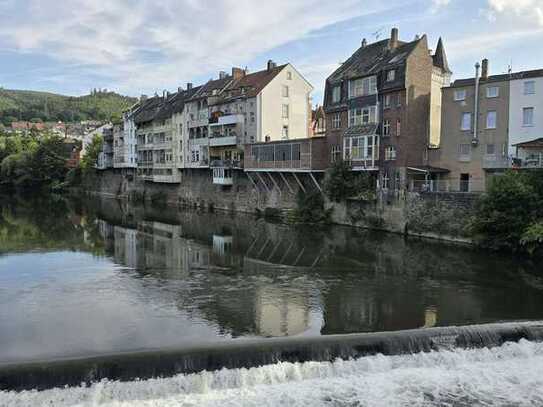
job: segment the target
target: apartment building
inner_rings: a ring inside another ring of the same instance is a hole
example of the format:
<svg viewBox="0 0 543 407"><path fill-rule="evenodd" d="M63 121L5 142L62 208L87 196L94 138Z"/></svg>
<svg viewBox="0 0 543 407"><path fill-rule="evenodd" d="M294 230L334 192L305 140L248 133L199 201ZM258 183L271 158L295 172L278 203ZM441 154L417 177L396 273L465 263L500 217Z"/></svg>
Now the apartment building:
<svg viewBox="0 0 543 407"><path fill-rule="evenodd" d="M173 137L174 129L172 123L172 117L169 111L169 100L172 96L165 91L162 96L155 95L154 97L144 101L141 107L134 117L134 121L137 127L136 135L137 139L137 149L138 157L137 159L138 177L144 180L162 183L179 183L182 179L175 163L176 159L174 152Z"/></svg>
<svg viewBox="0 0 543 407"><path fill-rule="evenodd" d="M244 146L248 144L305 138L309 137L310 130L308 124L311 118L310 97L313 87L296 70L290 63L279 66L270 60L264 70L252 73L248 73L236 67L232 71L232 80L217 96L209 98L210 119L209 130L209 149L214 183L230 186L233 182L233 170L243 168Z"/></svg>
<svg viewBox="0 0 543 407"><path fill-rule="evenodd" d="M493 176L499 175L509 168L543 167L543 151L539 140L543 135L543 70L493 75L489 75L489 61L485 58L481 64L476 64L476 77L456 80L450 87L443 88L442 121L442 132L439 148L430 151L430 161L433 166L446 168L449 172L443 175L431 188L435 189L465 192L484 192ZM538 83L541 91L538 98L537 91Z"/></svg>
<svg viewBox="0 0 543 407"><path fill-rule="evenodd" d="M187 125L187 137L184 141L187 147L186 151L185 168L209 168L209 121L210 117L209 104L209 100L218 96L223 89L232 82L232 77L221 71L218 79L208 81L205 85L201 86L199 90L192 97L186 101L185 106L188 118Z"/></svg>
<svg viewBox="0 0 543 407"><path fill-rule="evenodd" d="M525 168L533 168L531 167L543 168L543 68L542 70L526 71L512 74L510 81L509 130L509 154L515 159L514 164Z"/></svg>
<svg viewBox="0 0 543 407"><path fill-rule="evenodd" d="M137 169L137 148L136 125L134 119L135 114L138 112L142 105L140 101L123 113L122 123L114 134L114 168L121 169Z"/></svg>
<svg viewBox="0 0 543 407"><path fill-rule="evenodd" d="M355 170L372 172L378 178L380 186L384 189L405 187L410 181L427 177L429 172L439 171L428 166L427 146L440 140L440 121L441 88L449 84L451 75L442 40L438 42L435 54L429 49L426 34L408 42L400 41L398 29L393 28L390 38L370 44L364 38L360 48L327 79L324 104L327 133L332 161L340 159L349 160Z"/></svg>

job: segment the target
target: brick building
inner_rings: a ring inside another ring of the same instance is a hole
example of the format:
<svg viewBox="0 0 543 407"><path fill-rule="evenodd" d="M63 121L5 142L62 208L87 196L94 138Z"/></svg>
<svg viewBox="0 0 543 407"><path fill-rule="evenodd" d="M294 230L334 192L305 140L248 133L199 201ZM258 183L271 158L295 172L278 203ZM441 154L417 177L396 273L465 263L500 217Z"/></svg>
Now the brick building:
<svg viewBox="0 0 543 407"><path fill-rule="evenodd" d="M428 166L427 149L430 144L439 142L440 124L441 87L448 85L451 76L443 44L440 38L434 55L429 48L426 35L409 42L399 41L398 30L393 28L390 38L370 44L363 40L360 48L326 80L324 104L328 142L332 161L342 159L351 161L354 170L371 171L379 180L380 187L398 189L407 185L411 180L425 177L434 170Z"/></svg>

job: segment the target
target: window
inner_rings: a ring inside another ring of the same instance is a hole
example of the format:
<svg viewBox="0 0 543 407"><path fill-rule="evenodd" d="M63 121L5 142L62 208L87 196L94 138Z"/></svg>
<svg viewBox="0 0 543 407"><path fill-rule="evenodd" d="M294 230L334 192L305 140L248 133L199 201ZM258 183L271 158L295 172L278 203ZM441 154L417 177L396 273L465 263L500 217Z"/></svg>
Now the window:
<svg viewBox="0 0 543 407"><path fill-rule="evenodd" d="M471 144L460 144L459 147L459 160L464 161L469 161L471 157Z"/></svg>
<svg viewBox="0 0 543 407"><path fill-rule="evenodd" d="M457 101L464 101L466 98L466 90L455 90L454 95L454 100Z"/></svg>
<svg viewBox="0 0 543 407"><path fill-rule="evenodd" d="M289 117L289 105L285 104L282 107L282 117L286 119L290 118Z"/></svg>
<svg viewBox="0 0 543 407"><path fill-rule="evenodd" d="M384 120L383 125L383 135L385 136L389 136L390 134L390 120L386 119L388 120Z"/></svg>
<svg viewBox="0 0 543 407"><path fill-rule="evenodd" d="M334 113L332 119L332 128L337 129L341 127L341 114L339 113Z"/></svg>
<svg viewBox="0 0 543 407"><path fill-rule="evenodd" d="M283 126L282 131L282 139L287 140L289 137L289 127L287 126Z"/></svg>
<svg viewBox="0 0 543 407"><path fill-rule="evenodd" d="M334 86L332 92L332 103L339 103L341 100L341 86L337 85L339 86Z"/></svg>
<svg viewBox="0 0 543 407"><path fill-rule="evenodd" d="M254 112L250 112L250 119L251 123L254 123L255 121L255 114Z"/></svg>
<svg viewBox="0 0 543 407"><path fill-rule="evenodd" d="M489 129L495 129L496 127L496 111L488 111L487 113L486 124L486 128Z"/></svg>
<svg viewBox="0 0 543 407"><path fill-rule="evenodd" d="M398 118L396 122L396 136L400 136L401 134L401 119Z"/></svg>
<svg viewBox="0 0 543 407"><path fill-rule="evenodd" d="M495 144L487 144L486 147L486 155L493 156L495 155Z"/></svg>
<svg viewBox="0 0 543 407"><path fill-rule="evenodd" d="M391 96L392 95L388 94L384 96L384 107L387 108L391 106Z"/></svg>
<svg viewBox="0 0 543 407"><path fill-rule="evenodd" d="M331 158L332 162L336 162L340 160L341 156L341 150L339 145L333 145L331 151Z"/></svg>
<svg viewBox="0 0 543 407"><path fill-rule="evenodd" d="M390 82L395 80L395 72L397 71L393 70L389 70L387 73L387 82Z"/></svg>
<svg viewBox="0 0 543 407"><path fill-rule="evenodd" d="M376 143L377 136L361 136L359 137L346 137L344 140L344 149L345 159L360 160L379 159L373 156L374 152L378 152L374 147Z"/></svg>
<svg viewBox="0 0 543 407"><path fill-rule="evenodd" d="M535 81L528 81L524 82L524 94L526 95L535 94Z"/></svg>
<svg viewBox="0 0 543 407"><path fill-rule="evenodd" d="M467 112L463 113L462 112L461 129L461 130L466 131L472 130L471 129L471 113Z"/></svg>
<svg viewBox="0 0 543 407"><path fill-rule="evenodd" d="M285 97L289 97L289 87L285 85L282 88L282 96Z"/></svg>
<svg viewBox="0 0 543 407"><path fill-rule="evenodd" d="M287 80L292 80L292 72L288 71L287 74Z"/></svg>
<svg viewBox="0 0 543 407"><path fill-rule="evenodd" d="M397 96L397 107L400 107L402 103L401 102L401 93L398 93Z"/></svg>
<svg viewBox="0 0 543 407"><path fill-rule="evenodd" d="M397 159L396 158L396 148L393 146L387 146L385 149L385 160L389 161Z"/></svg>
<svg viewBox="0 0 543 407"><path fill-rule="evenodd" d="M370 106L363 108L354 108L349 111L349 126L364 125L371 123L376 123L376 106Z"/></svg>
<svg viewBox="0 0 543 407"><path fill-rule="evenodd" d="M349 81L349 98L352 98L361 96L372 95L377 93L377 80L376 76L368 77Z"/></svg>
<svg viewBox="0 0 543 407"><path fill-rule="evenodd" d="M525 107L527 108L523 108L523 126L527 127L532 126L534 125L533 120L534 108L532 107Z"/></svg>
<svg viewBox="0 0 543 407"><path fill-rule="evenodd" d="M487 87L486 90L486 97L489 98L495 98L499 96L499 88L497 87Z"/></svg>

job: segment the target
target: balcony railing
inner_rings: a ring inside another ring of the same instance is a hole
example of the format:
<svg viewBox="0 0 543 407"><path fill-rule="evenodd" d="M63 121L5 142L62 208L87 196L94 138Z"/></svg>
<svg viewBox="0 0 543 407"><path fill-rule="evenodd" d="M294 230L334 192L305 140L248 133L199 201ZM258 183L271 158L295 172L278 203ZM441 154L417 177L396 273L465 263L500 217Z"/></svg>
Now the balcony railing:
<svg viewBox="0 0 543 407"><path fill-rule="evenodd" d="M221 168L234 169L238 169L243 168L243 162L239 160L212 160L210 164L211 169L212 168Z"/></svg>

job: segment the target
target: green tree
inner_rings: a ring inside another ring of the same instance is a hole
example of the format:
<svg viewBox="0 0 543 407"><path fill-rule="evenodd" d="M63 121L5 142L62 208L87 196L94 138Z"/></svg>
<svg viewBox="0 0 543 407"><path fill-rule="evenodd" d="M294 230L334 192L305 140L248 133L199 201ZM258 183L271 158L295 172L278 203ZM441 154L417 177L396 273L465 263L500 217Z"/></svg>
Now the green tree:
<svg viewBox="0 0 543 407"><path fill-rule="evenodd" d="M476 213L471 223L471 229L475 236L485 245L496 249L505 248L516 250L521 248L521 242L528 227L543 217L541 204L543 197L542 176L542 172L521 172L509 171L502 176L495 177L487 191L478 204Z"/></svg>
<svg viewBox="0 0 543 407"><path fill-rule="evenodd" d="M365 172L357 173L353 171L351 165L346 161L337 161L327 170L323 185L325 193L330 200L336 202L340 202L349 198L370 199L375 198L375 182L369 173Z"/></svg>
<svg viewBox="0 0 543 407"><path fill-rule="evenodd" d="M102 150L103 144L103 139L100 135L95 135L90 144L86 148L85 154L81 160L81 167L84 172L89 172L94 170L98 160L99 155Z"/></svg>

